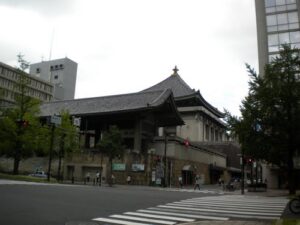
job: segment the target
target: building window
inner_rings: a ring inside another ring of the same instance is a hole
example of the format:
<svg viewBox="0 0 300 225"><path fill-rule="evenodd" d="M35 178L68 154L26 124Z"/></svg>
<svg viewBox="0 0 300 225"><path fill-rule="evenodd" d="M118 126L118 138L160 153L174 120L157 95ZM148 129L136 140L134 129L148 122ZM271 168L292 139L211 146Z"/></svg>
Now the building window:
<svg viewBox="0 0 300 225"><path fill-rule="evenodd" d="M297 0L265 0L265 5L266 13L272 13L282 11L293 10L297 8L296 1Z"/></svg>
<svg viewBox="0 0 300 225"><path fill-rule="evenodd" d="M36 73L40 73L40 68L36 68Z"/></svg>
<svg viewBox="0 0 300 225"><path fill-rule="evenodd" d="M294 32L287 32L283 33L273 34L268 35L268 49L269 53L276 52L277 52L280 50L280 46L283 44L291 44L291 47L294 48L294 47L299 48L300 46L300 31L296 31Z"/></svg>
<svg viewBox="0 0 300 225"><path fill-rule="evenodd" d="M286 30L291 29L297 29L299 28L299 24L298 13L296 12L291 12L287 13L283 13L274 15L267 15L266 19L267 23L267 31L269 32L273 32Z"/></svg>
<svg viewBox="0 0 300 225"><path fill-rule="evenodd" d="M55 75L54 78L55 79L57 80L58 79L58 75Z"/></svg>

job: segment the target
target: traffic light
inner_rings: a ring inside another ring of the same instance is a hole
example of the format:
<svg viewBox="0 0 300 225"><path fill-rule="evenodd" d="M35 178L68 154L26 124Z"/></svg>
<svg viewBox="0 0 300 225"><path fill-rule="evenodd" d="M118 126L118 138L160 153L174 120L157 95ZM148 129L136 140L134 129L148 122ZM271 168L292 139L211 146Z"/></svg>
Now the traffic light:
<svg viewBox="0 0 300 225"><path fill-rule="evenodd" d="M185 139L184 142L185 147L189 147L190 144L188 139Z"/></svg>
<svg viewBox="0 0 300 225"><path fill-rule="evenodd" d="M22 128L23 126L25 128L29 126L29 121L25 120L24 120L22 124Z"/></svg>
<svg viewBox="0 0 300 225"><path fill-rule="evenodd" d="M252 158L247 158L247 162L248 164L252 164L254 161L254 159Z"/></svg>
<svg viewBox="0 0 300 225"><path fill-rule="evenodd" d="M21 127L25 128L29 126L29 121L27 120L17 120L16 123L19 127Z"/></svg>

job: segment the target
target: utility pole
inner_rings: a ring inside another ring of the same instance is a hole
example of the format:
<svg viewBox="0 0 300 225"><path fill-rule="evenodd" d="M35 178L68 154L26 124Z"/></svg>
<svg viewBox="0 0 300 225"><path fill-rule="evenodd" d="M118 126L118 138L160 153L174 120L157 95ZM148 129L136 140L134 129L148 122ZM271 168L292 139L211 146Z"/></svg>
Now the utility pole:
<svg viewBox="0 0 300 225"><path fill-rule="evenodd" d="M244 151L242 148L241 154L242 152L240 160L241 168L241 194L244 195L244 189L245 175L244 177L245 169L245 162Z"/></svg>
<svg viewBox="0 0 300 225"><path fill-rule="evenodd" d="M49 153L49 159L48 168L47 179L49 183L50 180L51 167L52 159L53 145L54 139L54 135L55 125L53 124L52 123L51 132L50 146Z"/></svg>
<svg viewBox="0 0 300 225"><path fill-rule="evenodd" d="M62 181L61 170L61 162L64 155L64 142L66 135L66 133L63 133L60 141L59 157L59 161L57 175L58 181Z"/></svg>
<svg viewBox="0 0 300 225"><path fill-rule="evenodd" d="M49 157L48 172L47 177L48 183L50 180L51 170L52 156L54 140L54 134L55 126L57 125L61 125L61 117L59 116L54 115L50 117L51 131L50 146L49 153Z"/></svg>

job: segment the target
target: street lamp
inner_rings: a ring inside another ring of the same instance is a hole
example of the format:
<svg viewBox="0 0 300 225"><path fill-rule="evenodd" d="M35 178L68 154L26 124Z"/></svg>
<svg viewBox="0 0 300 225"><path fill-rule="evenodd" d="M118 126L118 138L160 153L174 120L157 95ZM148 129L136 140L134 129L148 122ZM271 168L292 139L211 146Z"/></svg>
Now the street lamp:
<svg viewBox="0 0 300 225"><path fill-rule="evenodd" d="M167 144L168 140L167 133L166 130L164 135L165 137L164 142L165 146L164 151L164 187L167 187Z"/></svg>
<svg viewBox="0 0 300 225"><path fill-rule="evenodd" d="M241 194L244 195L244 184L245 180L244 182L245 165L245 160L244 151L242 148L241 153L242 154L238 154L240 157L241 173Z"/></svg>

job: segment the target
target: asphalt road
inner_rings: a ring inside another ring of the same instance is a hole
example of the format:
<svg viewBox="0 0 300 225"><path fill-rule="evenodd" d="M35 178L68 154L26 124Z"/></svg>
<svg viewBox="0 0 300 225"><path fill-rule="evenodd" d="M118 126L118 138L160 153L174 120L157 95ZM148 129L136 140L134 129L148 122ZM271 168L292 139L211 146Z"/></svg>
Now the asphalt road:
<svg viewBox="0 0 300 225"><path fill-rule="evenodd" d="M125 211L134 211L142 208L146 208L175 201L196 197L204 196L205 194L201 193L171 192L157 190L152 188L128 186L107 187L89 186L81 186L67 185L63 186L55 185L31 185L16 184L11 185L0 185L0 225L63 225L67 223L74 224L79 221L93 222L90 220L97 217L103 217L111 215L109 214L121 213Z"/></svg>

